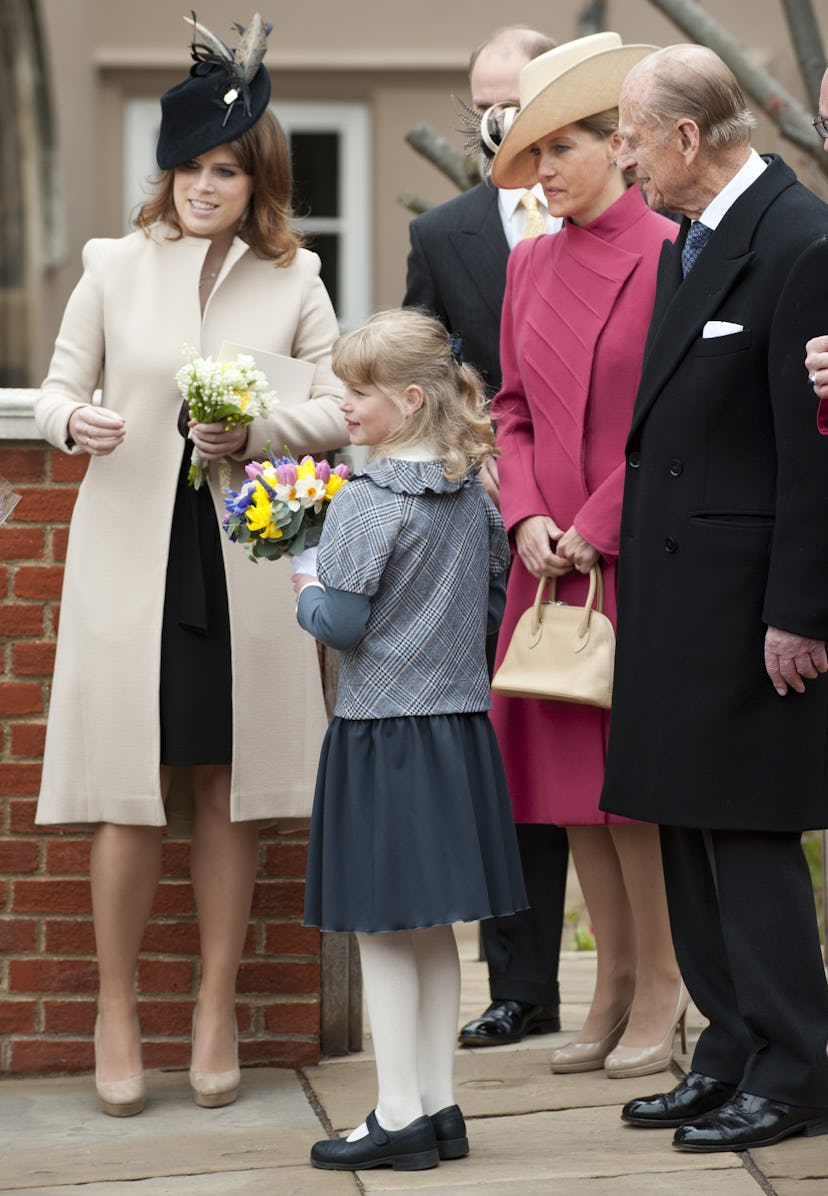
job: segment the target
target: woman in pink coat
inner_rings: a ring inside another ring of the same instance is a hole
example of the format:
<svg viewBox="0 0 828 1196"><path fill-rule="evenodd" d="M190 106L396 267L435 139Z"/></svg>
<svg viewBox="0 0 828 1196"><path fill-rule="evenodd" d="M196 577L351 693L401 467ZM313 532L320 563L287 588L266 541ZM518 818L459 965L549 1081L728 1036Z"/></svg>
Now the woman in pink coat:
<svg viewBox="0 0 828 1196"><path fill-rule="evenodd" d="M542 182L551 214L567 218L560 234L522 242L510 257L501 329L502 388L492 404L498 441L501 509L515 549L497 661L501 660L520 614L533 603L539 577L557 577L557 599L583 605L589 568L600 560L605 583L605 611L614 622L616 569L625 463L624 453L653 302L661 244L676 237L677 225L649 210L637 188L628 186L614 159L618 144L616 104L623 76L653 47L623 46L617 34L605 33L560 46L530 62L520 74L520 107L495 154L491 177L498 186L517 187ZM494 695L492 717L503 754L516 822L564 824L598 944L597 982L590 1011L578 1038L553 1054L552 1071L571 1072L604 1068L610 1076L642 1075L669 1067L675 1030L689 1002L675 962L666 908L657 826L607 816L598 809L604 769L609 715L601 709L552 701L517 699Z"/></svg>

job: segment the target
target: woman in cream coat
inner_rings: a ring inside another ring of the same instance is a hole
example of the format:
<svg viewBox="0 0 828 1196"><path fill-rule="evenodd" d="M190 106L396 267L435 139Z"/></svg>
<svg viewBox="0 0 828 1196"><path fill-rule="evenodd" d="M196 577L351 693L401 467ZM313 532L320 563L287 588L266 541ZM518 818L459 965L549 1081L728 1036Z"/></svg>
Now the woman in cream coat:
<svg viewBox="0 0 828 1196"><path fill-rule="evenodd" d="M144 1086L133 974L160 873L162 832L180 798L193 798L191 871L201 933L202 965L190 1078L197 1104L228 1104L239 1091L234 989L256 876L259 822L307 815L325 718L315 647L296 626L288 563L255 565L219 531L223 505L217 461L230 462L230 486L239 488L245 461L263 456L267 442L297 454L329 451L348 439L337 405L340 388L330 369L330 348L339 331L315 255L303 250L289 225L291 180L285 136L266 108L271 84L262 66L249 87L249 107L238 101L225 124L214 96L229 96L224 68L214 65L164 94L158 160L163 172L156 195L138 215L139 230L121 239L91 241L84 250L82 278L69 301L35 414L44 439L66 452L91 456L71 522L38 822L96 824L91 857L92 896L100 976L96 1047L96 1081L105 1112L127 1116L144 1108ZM316 366L309 394L280 393L272 412L242 429L180 420L181 399L173 376L184 361L182 345L216 357L223 341L306 360ZM187 489L185 434L210 464L209 488ZM102 385L102 405L91 403L96 386Z"/></svg>

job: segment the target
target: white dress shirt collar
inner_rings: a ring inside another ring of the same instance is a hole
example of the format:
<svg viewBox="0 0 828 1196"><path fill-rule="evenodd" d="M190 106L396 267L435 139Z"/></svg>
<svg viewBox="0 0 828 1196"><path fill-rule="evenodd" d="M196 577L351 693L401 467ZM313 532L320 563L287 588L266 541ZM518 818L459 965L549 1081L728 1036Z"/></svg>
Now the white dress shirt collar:
<svg viewBox="0 0 828 1196"><path fill-rule="evenodd" d="M718 227L728 210L735 202L762 174L768 165L752 147L748 159L736 174L703 211L700 217L701 222L712 230Z"/></svg>

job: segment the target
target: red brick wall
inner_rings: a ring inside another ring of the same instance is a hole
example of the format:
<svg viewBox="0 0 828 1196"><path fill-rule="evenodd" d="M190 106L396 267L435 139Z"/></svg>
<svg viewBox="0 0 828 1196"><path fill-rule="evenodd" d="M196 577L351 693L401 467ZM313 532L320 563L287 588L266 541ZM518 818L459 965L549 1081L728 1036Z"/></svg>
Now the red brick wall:
<svg viewBox="0 0 828 1196"><path fill-rule="evenodd" d="M67 1072L91 1068L97 978L88 878L89 833L34 826L68 523L87 459L67 456L35 442L7 440L0 449L0 472L22 496L9 523L0 528L0 1074ZM301 926L306 840L262 834L260 873L237 987L241 1062L297 1067L317 1061L319 1054L320 935ZM198 931L188 873L189 844L171 840L165 842L163 875L139 963L137 988L147 1067L183 1067L189 1064L189 1033L198 975Z"/></svg>

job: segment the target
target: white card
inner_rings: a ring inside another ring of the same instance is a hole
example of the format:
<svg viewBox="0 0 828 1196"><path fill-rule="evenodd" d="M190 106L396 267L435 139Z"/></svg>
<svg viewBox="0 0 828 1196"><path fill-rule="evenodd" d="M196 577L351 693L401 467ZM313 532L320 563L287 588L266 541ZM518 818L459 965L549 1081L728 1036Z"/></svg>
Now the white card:
<svg viewBox="0 0 828 1196"><path fill-rule="evenodd" d="M315 371L314 363L246 346L224 341L217 356L219 361L231 361L241 354L252 357L257 367L266 376L269 389L274 391L279 402L288 405L307 400Z"/></svg>

